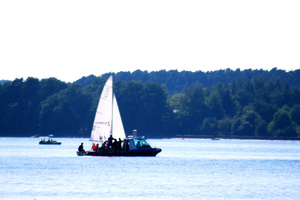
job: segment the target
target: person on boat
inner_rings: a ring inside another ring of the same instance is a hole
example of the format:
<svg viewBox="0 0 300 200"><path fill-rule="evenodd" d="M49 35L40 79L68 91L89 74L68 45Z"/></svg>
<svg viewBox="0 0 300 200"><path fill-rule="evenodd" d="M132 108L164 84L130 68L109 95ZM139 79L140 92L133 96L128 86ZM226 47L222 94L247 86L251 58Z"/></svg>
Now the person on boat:
<svg viewBox="0 0 300 200"><path fill-rule="evenodd" d="M139 148L143 147L142 146L140 141L139 140L136 146Z"/></svg>
<svg viewBox="0 0 300 200"><path fill-rule="evenodd" d="M108 147L111 148L112 147L113 139L112 135L110 135L110 137L108 139Z"/></svg>
<svg viewBox="0 0 300 200"><path fill-rule="evenodd" d="M106 141L102 144L102 148L107 149L108 149L108 142Z"/></svg>
<svg viewBox="0 0 300 200"><path fill-rule="evenodd" d="M127 151L129 150L129 141L127 140L125 140L124 146L124 150Z"/></svg>
<svg viewBox="0 0 300 200"><path fill-rule="evenodd" d="M117 140L113 138L112 149L113 151L117 151Z"/></svg>
<svg viewBox="0 0 300 200"><path fill-rule="evenodd" d="M97 145L94 143L93 142L92 149L94 151L98 150L97 149Z"/></svg>
<svg viewBox="0 0 300 200"><path fill-rule="evenodd" d="M78 151L81 152L85 153L85 151L83 147L83 143L80 143L82 144L78 147Z"/></svg>
<svg viewBox="0 0 300 200"><path fill-rule="evenodd" d="M118 141L116 141L117 151L121 151L121 145L122 141L120 137Z"/></svg>

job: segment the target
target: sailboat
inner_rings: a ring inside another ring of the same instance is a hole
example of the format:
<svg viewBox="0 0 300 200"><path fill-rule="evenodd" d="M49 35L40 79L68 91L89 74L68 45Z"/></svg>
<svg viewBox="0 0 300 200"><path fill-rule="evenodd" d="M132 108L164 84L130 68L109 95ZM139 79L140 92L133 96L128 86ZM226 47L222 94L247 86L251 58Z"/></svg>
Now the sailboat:
<svg viewBox="0 0 300 200"><path fill-rule="evenodd" d="M105 84L100 97L91 133L90 140L93 141L102 143L101 147L97 148L97 150L87 151L77 151L77 155L80 156L86 155L91 156L155 156L162 151L160 148L152 148L146 140L145 137L137 137L137 132L135 129L132 136L126 137L120 113L117 102L116 97L113 91L113 77L111 74Z"/></svg>

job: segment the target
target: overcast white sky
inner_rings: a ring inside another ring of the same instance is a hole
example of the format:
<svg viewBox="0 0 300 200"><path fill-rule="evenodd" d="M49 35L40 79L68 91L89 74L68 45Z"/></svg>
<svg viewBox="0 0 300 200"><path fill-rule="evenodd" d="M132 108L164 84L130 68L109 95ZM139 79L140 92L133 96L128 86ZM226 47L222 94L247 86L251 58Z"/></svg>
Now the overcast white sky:
<svg viewBox="0 0 300 200"><path fill-rule="evenodd" d="M155 71L163 69L192 70L210 71L229 68L234 69L262 69L269 70L275 67L279 69L291 70L300 69L300 0L294 0L46 0L0 0L0 79L12 80L29 76L39 78L55 77L63 81L72 82L82 77L92 74L98 76L104 73L111 72L142 70Z"/></svg>

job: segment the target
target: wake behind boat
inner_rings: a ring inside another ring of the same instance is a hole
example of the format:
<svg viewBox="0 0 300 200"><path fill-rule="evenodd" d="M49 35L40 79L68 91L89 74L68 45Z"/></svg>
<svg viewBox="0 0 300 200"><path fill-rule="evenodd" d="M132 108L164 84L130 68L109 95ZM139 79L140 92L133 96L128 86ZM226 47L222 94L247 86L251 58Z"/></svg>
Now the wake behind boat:
<svg viewBox="0 0 300 200"><path fill-rule="evenodd" d="M98 142L102 142L102 146L90 151L85 151L83 148L83 144L80 145L78 149L77 154L79 156L87 155L88 156L156 156L162 150L159 148L153 148L149 145L144 137L136 137L136 131L134 131L133 136L126 138L124 129L115 94L113 92L113 78L111 74L110 76L105 84L101 94L96 113L90 139L92 141Z"/></svg>

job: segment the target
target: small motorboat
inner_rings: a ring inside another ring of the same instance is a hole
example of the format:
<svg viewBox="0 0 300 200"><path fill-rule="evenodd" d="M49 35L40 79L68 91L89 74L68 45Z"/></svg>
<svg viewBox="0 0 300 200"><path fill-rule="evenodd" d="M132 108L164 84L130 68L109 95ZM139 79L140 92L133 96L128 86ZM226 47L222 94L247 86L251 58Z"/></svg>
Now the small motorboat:
<svg viewBox="0 0 300 200"><path fill-rule="evenodd" d="M61 142L57 142L56 140L49 139L47 140L43 139L38 143L41 145L61 145Z"/></svg>

